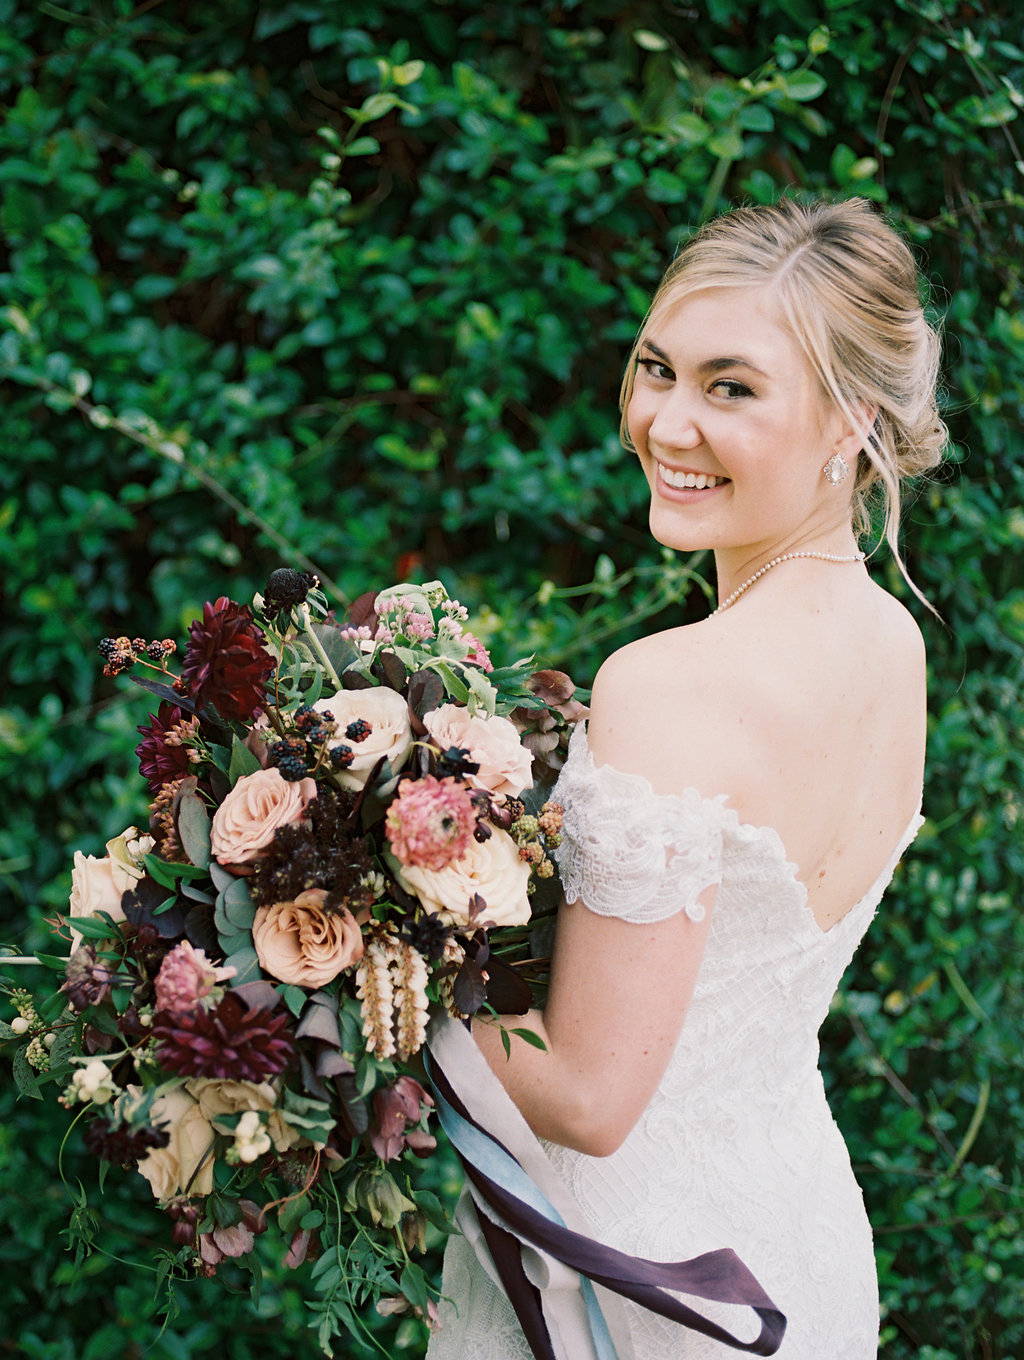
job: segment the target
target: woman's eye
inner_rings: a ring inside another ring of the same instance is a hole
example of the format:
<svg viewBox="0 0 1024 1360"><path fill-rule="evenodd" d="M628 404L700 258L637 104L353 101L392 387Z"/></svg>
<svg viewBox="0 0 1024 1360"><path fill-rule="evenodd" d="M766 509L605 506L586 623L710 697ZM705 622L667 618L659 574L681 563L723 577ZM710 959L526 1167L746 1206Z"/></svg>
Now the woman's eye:
<svg viewBox="0 0 1024 1360"><path fill-rule="evenodd" d="M638 366L644 369L650 377L660 381L670 381L675 377L673 372L665 363L653 358L641 358L637 360Z"/></svg>
<svg viewBox="0 0 1024 1360"><path fill-rule="evenodd" d="M740 381L732 379L718 379L709 390L728 399L735 399L753 395L752 389Z"/></svg>

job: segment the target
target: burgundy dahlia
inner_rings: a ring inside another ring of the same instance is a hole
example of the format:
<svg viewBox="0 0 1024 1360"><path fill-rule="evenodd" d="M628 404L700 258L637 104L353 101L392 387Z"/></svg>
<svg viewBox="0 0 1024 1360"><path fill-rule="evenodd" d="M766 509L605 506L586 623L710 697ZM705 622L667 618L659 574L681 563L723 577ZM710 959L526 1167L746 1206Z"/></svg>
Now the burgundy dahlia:
<svg viewBox="0 0 1024 1360"><path fill-rule="evenodd" d="M190 773L189 748L183 745L181 740L189 723L180 707L163 700L156 714L150 714L150 723L136 728L144 740L134 749L140 764L140 772L147 782L151 793L156 793L165 782L183 777Z"/></svg>
<svg viewBox="0 0 1024 1360"><path fill-rule="evenodd" d="M204 603L203 618L192 622L183 663L183 681L198 711L211 703L222 717L246 722L267 700L265 685L276 669L276 661L264 648L265 635L254 622L250 609L221 596L213 603Z"/></svg>
<svg viewBox="0 0 1024 1360"><path fill-rule="evenodd" d="M294 1041L288 1027L288 1016L286 1012L275 1013L266 1008L248 1008L242 1000L228 991L216 1005L207 1009L199 1007L193 1013L176 1015L166 1011L156 1012L152 1029L159 1061L166 1070L181 1076L261 1082L284 1071L294 1052Z"/></svg>

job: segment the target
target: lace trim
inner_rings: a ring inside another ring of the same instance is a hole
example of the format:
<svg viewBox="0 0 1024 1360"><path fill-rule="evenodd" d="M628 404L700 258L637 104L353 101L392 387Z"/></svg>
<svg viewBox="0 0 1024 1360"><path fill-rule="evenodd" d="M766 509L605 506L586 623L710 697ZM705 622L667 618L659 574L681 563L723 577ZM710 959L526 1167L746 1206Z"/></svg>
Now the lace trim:
<svg viewBox="0 0 1024 1360"><path fill-rule="evenodd" d="M691 787L677 794L658 795L643 776L622 772L609 765L595 766L581 724L571 737L569 755L551 798L564 805L563 841L556 854L567 901L582 900L593 913L637 923L661 922L681 910L694 921L702 920L706 911L699 899L705 889L720 882L723 844L722 829L728 818L723 796L710 800Z"/></svg>
<svg viewBox="0 0 1024 1360"><path fill-rule="evenodd" d="M579 722L570 737L568 756L551 797L566 807L562 846L555 853L567 902L582 899L592 912L636 923L662 921L682 909L695 922L704 918L704 908L697 899L706 888L722 881L723 845L760 849L780 880L793 890L797 907L810 933L817 939L836 936L851 917L859 917L870 905L872 916L899 862L924 822L919 807L881 872L866 893L826 931L817 923L797 864L789 859L779 832L771 826L742 822L737 810L726 805L727 794L708 797L690 785L676 794L658 794L646 776L595 763L589 748L585 722ZM629 901L624 901L623 883L628 884Z"/></svg>

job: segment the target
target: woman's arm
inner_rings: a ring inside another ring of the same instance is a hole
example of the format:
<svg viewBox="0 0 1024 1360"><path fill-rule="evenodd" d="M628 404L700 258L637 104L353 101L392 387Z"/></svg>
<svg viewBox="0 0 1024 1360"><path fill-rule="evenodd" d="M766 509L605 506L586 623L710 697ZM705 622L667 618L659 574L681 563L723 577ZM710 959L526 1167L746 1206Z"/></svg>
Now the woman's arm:
<svg viewBox="0 0 1024 1360"><path fill-rule="evenodd" d="M537 1135L593 1156L607 1156L620 1146L652 1097L680 1034L704 950L710 912L698 923L682 912L653 925L638 925L592 914L581 902L563 906L559 916L548 1006L523 1017L504 1017L507 1026L531 1028L544 1040L548 1051L542 1052L513 1035L507 1060L497 1023L475 1020L473 1035L489 1063ZM710 909L716 891L712 886L699 900Z"/></svg>
<svg viewBox="0 0 1024 1360"><path fill-rule="evenodd" d="M590 912L581 901L563 906L559 913L548 1001L544 1011L504 1019L506 1026L531 1028L546 1042L546 1053L511 1035L507 1059L497 1023L477 1019L472 1032L488 1061L537 1135L595 1156L609 1155L623 1142L653 1095L680 1035L704 951L715 887L700 896L705 919L696 922L683 911L654 924L637 924ZM708 724L697 723L685 742L687 760L667 759L665 733L670 730L678 753L681 718L701 710L678 702L689 687L677 672L667 702L663 687L651 685L650 650L643 642L619 651L604 664L595 682L588 735L594 762L644 776L665 791L686 785L691 756L703 775L707 762ZM621 891L628 896L631 884L624 879Z"/></svg>

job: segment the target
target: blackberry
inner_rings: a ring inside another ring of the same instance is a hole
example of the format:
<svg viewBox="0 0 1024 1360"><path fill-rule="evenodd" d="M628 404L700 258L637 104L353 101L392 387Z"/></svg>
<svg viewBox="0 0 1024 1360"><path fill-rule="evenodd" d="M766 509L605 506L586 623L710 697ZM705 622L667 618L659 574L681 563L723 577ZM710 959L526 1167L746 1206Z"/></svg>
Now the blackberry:
<svg viewBox="0 0 1024 1360"><path fill-rule="evenodd" d="M269 765L277 767L285 779L292 782L300 780L307 775L306 743L300 738L286 737L269 745L267 754Z"/></svg>
<svg viewBox="0 0 1024 1360"><path fill-rule="evenodd" d="M137 637L132 639L131 647L136 654L140 654L146 651L147 647L146 639L141 637Z"/></svg>
<svg viewBox="0 0 1024 1360"><path fill-rule="evenodd" d="M132 643L125 635L116 638L108 637L101 639L98 645L98 650L105 663L103 674L110 676L115 676L131 668L136 658Z"/></svg>
<svg viewBox="0 0 1024 1360"><path fill-rule="evenodd" d="M372 725L364 719L360 718L349 723L345 730L345 736L350 741L361 742L367 738L372 732Z"/></svg>
<svg viewBox="0 0 1024 1360"><path fill-rule="evenodd" d="M332 766L336 769L346 769L353 763L354 757L354 753L350 747L344 744L340 744L331 749L330 758Z"/></svg>

